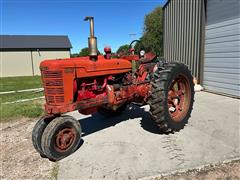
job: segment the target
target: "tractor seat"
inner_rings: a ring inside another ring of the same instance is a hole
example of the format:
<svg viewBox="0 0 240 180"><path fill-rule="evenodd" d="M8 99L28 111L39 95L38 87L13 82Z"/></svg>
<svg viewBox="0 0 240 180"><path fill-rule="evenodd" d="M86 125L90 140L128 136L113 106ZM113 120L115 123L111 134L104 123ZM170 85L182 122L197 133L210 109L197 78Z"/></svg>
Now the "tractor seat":
<svg viewBox="0 0 240 180"><path fill-rule="evenodd" d="M157 55L151 52L147 53L146 53L143 58L142 58L139 60L141 64L144 64L152 61L156 59Z"/></svg>

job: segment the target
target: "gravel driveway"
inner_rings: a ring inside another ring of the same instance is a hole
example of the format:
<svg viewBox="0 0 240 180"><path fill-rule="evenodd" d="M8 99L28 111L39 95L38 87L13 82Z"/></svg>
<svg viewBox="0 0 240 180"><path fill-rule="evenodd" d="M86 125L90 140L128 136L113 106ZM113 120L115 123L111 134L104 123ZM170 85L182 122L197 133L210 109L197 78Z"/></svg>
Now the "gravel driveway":
<svg viewBox="0 0 240 180"><path fill-rule="evenodd" d="M51 175L54 164L48 160L40 157L40 156L33 147L31 139L31 134L33 127L36 122L36 120L23 119L19 119L18 121L6 123L0 123L0 156L0 165L1 163L0 179L17 179L15 180L24 179L51 179L53 175Z"/></svg>

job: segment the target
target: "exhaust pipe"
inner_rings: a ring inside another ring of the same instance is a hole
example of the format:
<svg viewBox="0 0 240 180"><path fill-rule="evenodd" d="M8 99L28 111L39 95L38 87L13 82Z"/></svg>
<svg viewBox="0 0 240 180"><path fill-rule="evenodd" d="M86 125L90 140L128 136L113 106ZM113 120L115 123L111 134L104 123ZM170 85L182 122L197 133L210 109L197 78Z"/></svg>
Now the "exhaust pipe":
<svg viewBox="0 0 240 180"><path fill-rule="evenodd" d="M85 17L84 21L88 21L89 19L90 25L90 37L88 38L88 42L89 52L90 60L95 61L97 61L98 55L97 43L97 39L94 35L94 17L88 16L86 17Z"/></svg>

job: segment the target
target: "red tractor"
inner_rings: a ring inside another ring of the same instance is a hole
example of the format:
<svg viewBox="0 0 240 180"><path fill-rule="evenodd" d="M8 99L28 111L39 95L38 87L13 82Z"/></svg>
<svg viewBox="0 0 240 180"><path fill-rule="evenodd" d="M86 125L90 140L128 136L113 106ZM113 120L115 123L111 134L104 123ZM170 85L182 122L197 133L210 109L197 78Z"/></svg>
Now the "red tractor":
<svg viewBox="0 0 240 180"><path fill-rule="evenodd" d="M175 62L166 62L152 53L145 53L141 51L140 55L135 55L132 47L130 46L129 54L120 56L119 58L111 58L111 48L105 48L105 55L98 55L97 44L97 39L94 35L94 26L93 17L86 17L85 20L90 22L90 36L88 40L90 55L86 57L71 58L67 59L47 60L41 62L40 67L46 100L45 107L46 115L41 118L36 124L32 133L32 139L35 149L43 156L53 160L59 160L71 154L78 148L81 138L82 131L79 121L70 116L65 113L77 110L83 114L93 114L97 112L105 116L116 115L124 111L128 104L133 103L140 105L149 105L152 119L159 128L160 131L168 133L181 130L187 122L191 113L194 100L194 93L193 78L187 66L183 64Z"/></svg>

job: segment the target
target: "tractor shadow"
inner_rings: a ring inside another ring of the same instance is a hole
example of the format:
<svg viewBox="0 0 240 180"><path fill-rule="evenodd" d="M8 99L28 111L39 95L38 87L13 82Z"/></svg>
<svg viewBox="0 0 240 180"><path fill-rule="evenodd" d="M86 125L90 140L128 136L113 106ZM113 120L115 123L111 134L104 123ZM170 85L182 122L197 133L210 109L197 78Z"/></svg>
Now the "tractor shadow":
<svg viewBox="0 0 240 180"><path fill-rule="evenodd" d="M129 105L129 106L122 114L122 115L109 118L107 118L103 116L98 113L96 113L90 117L85 118L83 119L79 119L79 121L81 125L83 133L82 136L83 137L102 130L108 128L124 121L134 120L134 118L141 118L140 123L141 127L145 130L152 133L157 134L163 134L152 120L151 121L150 114L146 111L145 111L144 107L139 107L135 105Z"/></svg>

